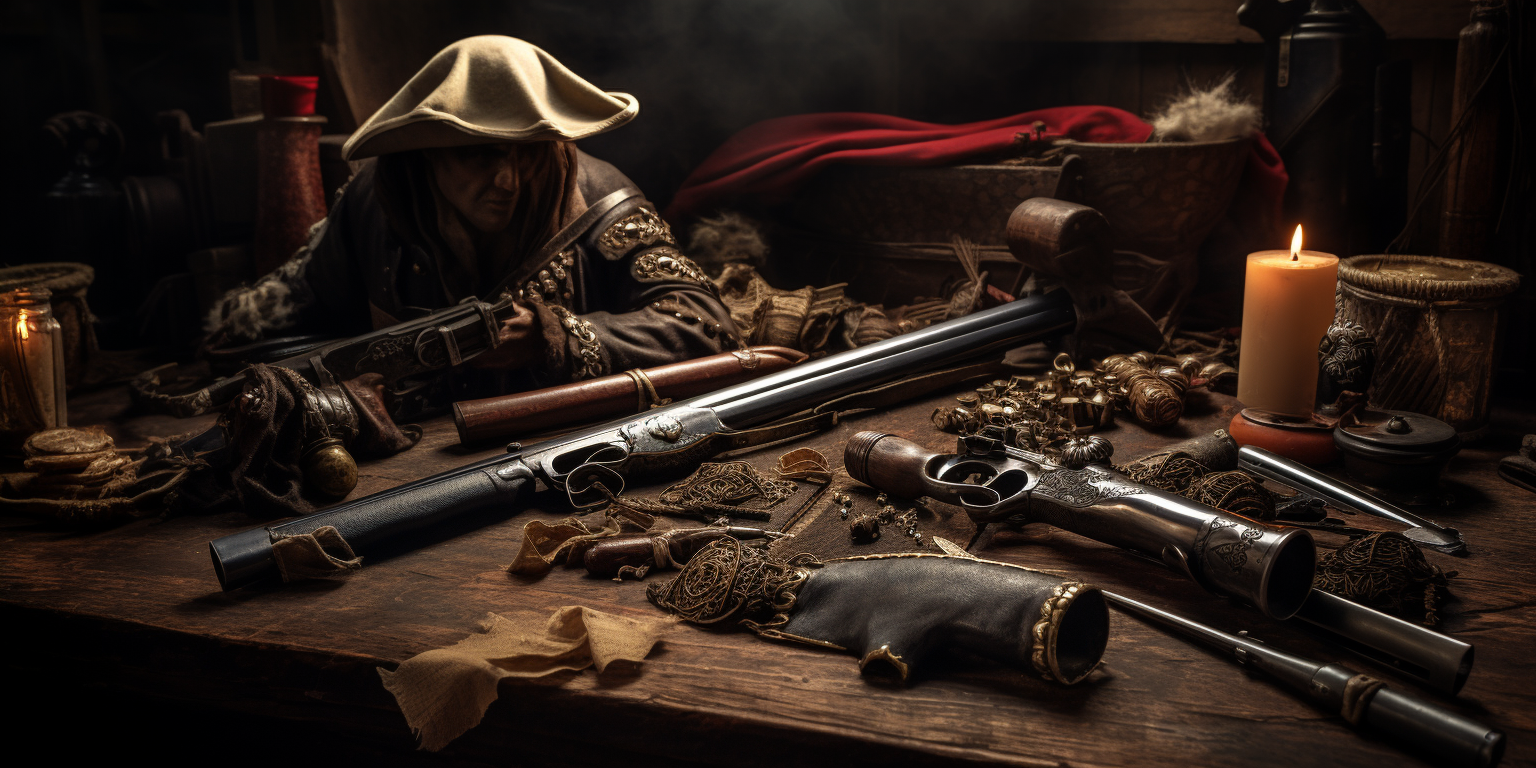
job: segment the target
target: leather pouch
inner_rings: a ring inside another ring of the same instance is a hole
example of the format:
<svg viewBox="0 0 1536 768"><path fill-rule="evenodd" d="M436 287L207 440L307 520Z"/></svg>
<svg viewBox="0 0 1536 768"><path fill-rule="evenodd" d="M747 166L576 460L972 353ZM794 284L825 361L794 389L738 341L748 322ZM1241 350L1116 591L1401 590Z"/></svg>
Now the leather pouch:
<svg viewBox="0 0 1536 768"><path fill-rule="evenodd" d="M855 653L866 672L874 665L887 666L904 682L930 654L958 650L973 653L1068 685L1083 680L1098 664L1108 640L1108 609L1099 588L1018 566L968 557L917 553L873 555L822 561L805 554L783 560L743 546L731 539L721 539L694 556L674 580L648 589L651 602L696 624L714 624L735 620L763 637L796 641Z"/></svg>

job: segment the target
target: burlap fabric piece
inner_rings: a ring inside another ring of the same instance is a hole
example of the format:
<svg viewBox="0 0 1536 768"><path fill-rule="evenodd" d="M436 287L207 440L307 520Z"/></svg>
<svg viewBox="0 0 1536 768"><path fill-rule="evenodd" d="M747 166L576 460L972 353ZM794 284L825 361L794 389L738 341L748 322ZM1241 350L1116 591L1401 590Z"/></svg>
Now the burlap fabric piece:
<svg viewBox="0 0 1536 768"><path fill-rule="evenodd" d="M677 621L670 617L639 619L611 614L580 606L564 606L545 621L531 614L511 618L489 613L480 632L446 648L428 651L407 660L394 672L379 668L384 687L394 695L403 715L424 750L437 751L480 722L487 708L498 696L498 683L507 678L535 678L566 670L581 670L594 665L600 675L615 661L641 662Z"/></svg>
<svg viewBox="0 0 1536 768"><path fill-rule="evenodd" d="M593 528L580 518L570 517L556 523L548 523L536 520L525 524L520 549L513 562L504 568L507 572L525 576L543 576L561 562L579 563L585 550L597 541L627 532L643 532L651 530L656 521L654 517L631 510L621 510L610 507L601 528ZM630 531L624 530L627 521Z"/></svg>

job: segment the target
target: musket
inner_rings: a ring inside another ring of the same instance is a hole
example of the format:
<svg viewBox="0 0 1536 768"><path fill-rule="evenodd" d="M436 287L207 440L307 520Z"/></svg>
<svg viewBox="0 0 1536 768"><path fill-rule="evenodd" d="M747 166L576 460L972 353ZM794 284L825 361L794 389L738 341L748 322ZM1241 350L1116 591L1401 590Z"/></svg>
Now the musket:
<svg viewBox="0 0 1536 768"><path fill-rule="evenodd" d="M367 373L379 373L388 385L462 364L498 346L500 321L516 312L512 298L506 298L496 302L468 301L424 316L357 336L298 348L291 354L270 364L299 372L315 387L331 387ZM135 398L183 419L208 413L227 404L242 392L248 380L242 375L221 378L202 389L177 396L160 392L155 369L137 376L129 387Z"/></svg>
<svg viewBox="0 0 1536 768"><path fill-rule="evenodd" d="M1113 446L1095 435L1070 440L1059 461L1010 446L1006 431L990 428L980 434L961 438L956 454L940 454L898 437L876 432L858 432L845 447L844 466L854 479L904 498L930 497L963 508L980 527L999 522L1015 524L1045 523L1140 554L1161 563L1210 591L1250 603L1274 619L1296 618L1330 631L1350 648L1451 695L1464 685L1473 662L1473 646L1312 587L1315 570L1315 545L1307 531L1255 521L1131 481L1108 465Z"/></svg>
<svg viewBox="0 0 1536 768"><path fill-rule="evenodd" d="M770 375L638 415L555 438L525 449L514 444L507 455L491 458L349 502L301 519L246 531L211 541L210 551L219 581L229 591L282 575L274 544L332 528L357 556L407 546L424 528L494 510L511 513L526 505L537 484L565 492L576 507L605 502L604 492L619 493L624 478L681 474L720 452L800 436L836 423L836 412L823 412L775 426L769 423L842 396L920 372L968 360L1003 348L1051 338L1072 329L1078 316L1063 290L1019 300L800 365Z"/></svg>
<svg viewBox="0 0 1536 768"><path fill-rule="evenodd" d="M1147 556L1192 579L1210 591L1235 597L1282 621L1296 613L1308 599L1315 570L1315 544L1307 531L1254 521L1132 481L1108 465L1112 449L1108 441L1093 435L1070 440L1059 461L1012 446L1008 430L988 426L979 434L961 437L956 454L941 454L889 434L858 432L845 446L844 465L853 479L905 498L927 497L959 506L980 526L1001 522L1016 524L1045 523Z"/></svg>
<svg viewBox="0 0 1536 768"><path fill-rule="evenodd" d="M1114 606L1150 622L1172 630L1232 656L1239 664L1263 671L1290 688L1301 691L1321 707L1338 713L1352 726L1377 732L1405 751L1419 750L1448 765L1487 768L1497 765L1505 751L1505 734L1429 702L1389 688L1372 678L1335 663L1323 663L1287 653L1250 638L1233 635L1104 590L1103 595Z"/></svg>

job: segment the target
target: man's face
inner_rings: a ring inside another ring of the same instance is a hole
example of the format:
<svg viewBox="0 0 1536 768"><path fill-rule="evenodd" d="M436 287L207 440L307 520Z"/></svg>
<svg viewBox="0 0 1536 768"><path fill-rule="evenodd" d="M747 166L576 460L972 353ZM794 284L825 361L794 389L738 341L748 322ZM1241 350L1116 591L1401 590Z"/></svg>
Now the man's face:
<svg viewBox="0 0 1536 768"><path fill-rule="evenodd" d="M475 229L483 233L497 233L509 226L520 191L518 164L518 145L514 143L491 144L434 149L427 152L439 190Z"/></svg>

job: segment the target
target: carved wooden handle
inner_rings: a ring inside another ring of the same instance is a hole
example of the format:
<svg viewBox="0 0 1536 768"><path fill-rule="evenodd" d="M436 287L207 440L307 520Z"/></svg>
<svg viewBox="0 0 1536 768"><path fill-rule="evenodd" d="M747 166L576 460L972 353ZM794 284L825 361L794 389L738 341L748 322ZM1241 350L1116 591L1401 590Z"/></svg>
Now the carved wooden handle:
<svg viewBox="0 0 1536 768"><path fill-rule="evenodd" d="M889 434L865 430L853 436L845 446L844 465L851 477L858 481L900 497L912 499L933 495L927 482L925 469L930 462L941 454L923 448L915 443Z"/></svg>

